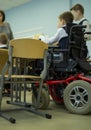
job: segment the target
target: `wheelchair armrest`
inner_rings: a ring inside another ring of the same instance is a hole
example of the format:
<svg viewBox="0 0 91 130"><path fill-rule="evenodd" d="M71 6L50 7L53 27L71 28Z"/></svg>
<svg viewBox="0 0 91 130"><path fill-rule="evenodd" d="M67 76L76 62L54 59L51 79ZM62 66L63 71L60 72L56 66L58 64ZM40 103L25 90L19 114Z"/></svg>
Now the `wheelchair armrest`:
<svg viewBox="0 0 91 130"><path fill-rule="evenodd" d="M86 25L73 25L71 29L77 28L81 29L82 28L86 28Z"/></svg>
<svg viewBox="0 0 91 130"><path fill-rule="evenodd" d="M91 30L90 32L84 32L84 34L91 34Z"/></svg>
<svg viewBox="0 0 91 130"><path fill-rule="evenodd" d="M68 49L63 49L58 46L49 46L48 49L49 52L68 52L70 50Z"/></svg>

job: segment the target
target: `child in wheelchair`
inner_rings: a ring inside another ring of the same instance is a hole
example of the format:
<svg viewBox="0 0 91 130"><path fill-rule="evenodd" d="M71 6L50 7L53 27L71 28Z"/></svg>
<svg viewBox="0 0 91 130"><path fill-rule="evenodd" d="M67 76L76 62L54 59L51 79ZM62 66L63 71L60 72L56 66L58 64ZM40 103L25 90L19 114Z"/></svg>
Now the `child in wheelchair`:
<svg viewBox="0 0 91 130"><path fill-rule="evenodd" d="M56 33L54 34L55 35L49 38L47 38L43 36L39 36L39 39L44 42L50 45L53 45L55 42L58 46L62 47L63 46L66 47L67 41L68 33L66 29L67 24L72 24L73 20L73 16L72 13L67 11L68 12L65 12L59 15L58 18L57 28L58 28ZM62 41L62 46L61 44L61 39ZM59 43L60 40L60 45Z"/></svg>
<svg viewBox="0 0 91 130"><path fill-rule="evenodd" d="M58 20L57 27L58 28L56 34L53 34L55 35L49 38L46 37L42 35L39 36L39 40L43 41L45 43L50 45L48 46L53 45L54 45L58 46L63 49L67 48L68 40L68 32L67 27L66 29L67 24L71 25L73 21L73 16L71 12L67 11L63 13L58 16ZM29 64L31 65L32 63L32 69L28 71L30 72L28 73L35 73L36 74L37 71L38 74L39 67L41 70L43 66L43 61L42 60L38 60L38 61L35 62L35 61ZM59 57L57 55L59 54L54 54L58 57L57 58ZM36 69L37 69L38 68L38 70L36 70L36 73L35 70ZM60 54L61 56L61 53Z"/></svg>
<svg viewBox="0 0 91 130"><path fill-rule="evenodd" d="M39 39L49 45L49 53L52 53L47 57L50 59L49 57L51 56L52 62L51 64L54 69L57 70L57 69L63 71L71 71L77 63L77 59L84 59L86 60L87 55L88 51L84 37L84 34L85 26L84 26L73 24L73 16L70 11L69 13L68 11L63 13L58 16L58 28L57 32L53 37L47 38L43 36L39 36ZM31 73L35 73L35 75L40 72L40 69L43 69L43 62L42 60L38 60L38 61L35 62L35 61L31 63L32 68L29 72L31 75ZM53 45L55 45L56 42L56 46ZM71 64L72 66L69 65ZM51 46L52 44L53 46Z"/></svg>

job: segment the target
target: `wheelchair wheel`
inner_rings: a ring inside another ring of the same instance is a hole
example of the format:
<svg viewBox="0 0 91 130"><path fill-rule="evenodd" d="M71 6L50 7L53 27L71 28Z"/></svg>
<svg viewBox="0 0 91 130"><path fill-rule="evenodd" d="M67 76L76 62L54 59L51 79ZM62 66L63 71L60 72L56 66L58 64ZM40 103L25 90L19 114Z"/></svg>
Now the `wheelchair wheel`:
<svg viewBox="0 0 91 130"><path fill-rule="evenodd" d="M40 98L40 102L39 109L46 109L49 105L50 102L50 98L48 92L44 87L41 92ZM36 105L36 98L34 94L32 94L32 103L35 107Z"/></svg>
<svg viewBox="0 0 91 130"><path fill-rule="evenodd" d="M82 80L79 80L71 82L67 87L66 87L64 91L64 95L63 97L64 103L67 109L71 112L77 114L88 114L91 110L91 85L87 82Z"/></svg>

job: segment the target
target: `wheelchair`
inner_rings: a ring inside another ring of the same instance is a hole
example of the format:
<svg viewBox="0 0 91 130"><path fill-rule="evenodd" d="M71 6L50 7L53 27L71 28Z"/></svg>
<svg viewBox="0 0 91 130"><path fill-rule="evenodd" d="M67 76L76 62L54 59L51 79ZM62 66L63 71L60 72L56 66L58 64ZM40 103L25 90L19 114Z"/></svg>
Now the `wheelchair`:
<svg viewBox="0 0 91 130"><path fill-rule="evenodd" d="M91 75L90 77L91 66L90 62L88 62L87 58L87 54L88 52L86 44L86 40L84 39L85 29L86 26L78 25L73 25L70 29L69 36L67 40L67 43L65 48L61 48L60 46L49 46L47 57L47 72L45 80L44 78L44 83L43 88L41 94L40 106L38 107L41 109L46 109L49 105L50 101L50 97L52 97L52 100L57 104L63 104L63 102L66 108L67 108L69 112L77 114L89 114L87 113L91 112ZM36 104L36 94L38 91L38 85L36 82L35 87L36 85L37 90L32 96L32 103L35 104ZM39 73L40 69L42 69L42 68L36 65L35 66L34 73Z"/></svg>

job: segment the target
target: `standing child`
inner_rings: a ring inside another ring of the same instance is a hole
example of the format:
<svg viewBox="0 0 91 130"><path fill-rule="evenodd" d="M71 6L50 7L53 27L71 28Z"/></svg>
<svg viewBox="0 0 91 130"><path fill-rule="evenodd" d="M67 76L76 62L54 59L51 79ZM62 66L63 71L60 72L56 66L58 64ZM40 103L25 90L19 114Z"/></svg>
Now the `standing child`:
<svg viewBox="0 0 91 130"><path fill-rule="evenodd" d="M74 19L77 23L78 22L79 25L86 25L86 29L85 30L86 32L90 32L90 26L89 22L84 16L84 7L80 4L75 4L70 10L74 17ZM91 35L87 35L86 33L85 37L87 40L91 40Z"/></svg>

